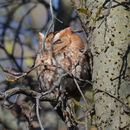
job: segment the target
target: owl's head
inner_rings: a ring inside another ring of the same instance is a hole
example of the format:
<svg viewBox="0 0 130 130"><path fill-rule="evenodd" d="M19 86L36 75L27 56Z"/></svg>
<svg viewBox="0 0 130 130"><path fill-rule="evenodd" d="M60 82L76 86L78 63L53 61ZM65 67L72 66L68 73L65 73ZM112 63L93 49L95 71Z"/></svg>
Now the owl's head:
<svg viewBox="0 0 130 130"><path fill-rule="evenodd" d="M56 32L52 32L47 35L45 42L44 41L45 37L44 34L40 33L39 34L40 44L40 48L43 48L43 43L45 43L45 46L44 46L46 50L52 50L52 48L57 51L58 49L58 51L66 47L76 48L76 49L80 50L84 48L84 45L82 40L79 35L73 32L71 27L67 27L69 28L66 28L63 30Z"/></svg>
<svg viewBox="0 0 130 130"><path fill-rule="evenodd" d="M56 44L57 42L60 43L62 43L58 41L62 41L60 40L64 37L68 37L69 39L69 37L72 32L72 28L70 27L69 27L65 29L57 32L52 32L47 35L45 42L46 45L45 45L47 48L48 44L52 43L50 44ZM43 35L40 31L38 34L38 35L40 43L40 47L44 46L42 45L44 41L45 38L44 33Z"/></svg>

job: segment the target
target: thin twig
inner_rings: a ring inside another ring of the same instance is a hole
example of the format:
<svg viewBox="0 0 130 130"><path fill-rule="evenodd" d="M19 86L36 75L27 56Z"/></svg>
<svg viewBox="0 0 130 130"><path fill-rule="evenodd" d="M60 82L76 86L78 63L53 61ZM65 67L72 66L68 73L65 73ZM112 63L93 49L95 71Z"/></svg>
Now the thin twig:
<svg viewBox="0 0 130 130"><path fill-rule="evenodd" d="M105 27L107 24L107 18L110 14L110 12L112 5L113 0L110 0L109 7L107 13L104 17L104 18L98 27L99 29L100 27L105 20ZM106 0L103 4L103 6L107 3ZM106 29L105 28L105 30L106 30Z"/></svg>
<svg viewBox="0 0 130 130"><path fill-rule="evenodd" d="M42 63L40 64L39 64L31 68L29 71L22 73L11 72L7 69L3 69L5 68L0 64L0 68L4 71L3 72L10 74L10 75L15 77L15 80L13 81L19 80L21 78L26 76L37 68L41 66L51 66L59 68L60 68L62 67L58 67L54 65L51 65Z"/></svg>
<svg viewBox="0 0 130 130"><path fill-rule="evenodd" d="M36 112L39 124L41 128L41 130L45 130L44 129L42 125L39 113L39 100L41 96L41 95L37 97L36 98Z"/></svg>
<svg viewBox="0 0 130 130"><path fill-rule="evenodd" d="M86 105L87 108L88 106L88 104L87 103L84 95L80 88L80 87L76 79L74 78L73 78L78 90L79 90L80 93ZM73 75L73 74L72 73L72 75Z"/></svg>
<svg viewBox="0 0 130 130"><path fill-rule="evenodd" d="M106 94L111 97L115 99L119 102L124 106L126 107L124 108L128 108L126 109L130 110L130 107L118 98L109 93L105 91L101 90L98 89L98 91L97 89L95 93L101 92Z"/></svg>
<svg viewBox="0 0 130 130"><path fill-rule="evenodd" d="M41 52L44 52L45 48L45 43L47 36L53 25L53 22L51 21L47 30L44 36L43 47L41 50Z"/></svg>
<svg viewBox="0 0 130 130"><path fill-rule="evenodd" d="M55 19L52 6L52 1L50 0L49 4L50 2L50 10L53 23L54 25L54 17Z"/></svg>
<svg viewBox="0 0 130 130"><path fill-rule="evenodd" d="M53 28L52 32L53 30L54 32L54 17L52 5L52 1L50 0L49 5L50 3L50 10L52 18L52 19L46 32L45 35L43 43L43 47L41 51L44 52L45 48L45 42L48 34L51 29Z"/></svg>

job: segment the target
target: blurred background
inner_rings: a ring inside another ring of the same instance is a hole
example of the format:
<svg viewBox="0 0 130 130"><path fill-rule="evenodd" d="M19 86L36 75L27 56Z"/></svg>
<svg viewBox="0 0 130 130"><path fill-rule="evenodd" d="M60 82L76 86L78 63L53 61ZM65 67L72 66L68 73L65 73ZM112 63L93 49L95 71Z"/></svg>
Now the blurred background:
<svg viewBox="0 0 130 130"><path fill-rule="evenodd" d="M23 79L18 80L17 82L13 82L13 77L7 73L3 72L3 68L9 71L20 72L24 72L29 70L34 64L35 58L38 51L38 39L37 32L47 33L46 32L51 21L51 16L50 9L49 0L0 0L0 88L1 92L9 89L15 87L28 87L32 89L37 89L36 87L38 84L36 74L36 72L31 72L28 76ZM34 108L34 104L29 101L31 100L22 95L16 95L3 102L1 100L0 111L0 130L9 130L22 129L24 130L29 129L25 119L28 118L29 112ZM65 28L70 26L76 31L82 29L78 16L71 4L70 0L52 0L53 11L56 18L54 21L54 29L49 31L57 31ZM66 130L66 126L55 112L49 103L42 103L41 105L42 109L41 114L43 124L46 130ZM80 34L85 42L83 31ZM34 126L37 126L37 122L32 122ZM6 107L11 108L9 109L5 109ZM23 101L26 102L24 105ZM11 124L8 122L12 122ZM15 108L14 106L15 103Z"/></svg>

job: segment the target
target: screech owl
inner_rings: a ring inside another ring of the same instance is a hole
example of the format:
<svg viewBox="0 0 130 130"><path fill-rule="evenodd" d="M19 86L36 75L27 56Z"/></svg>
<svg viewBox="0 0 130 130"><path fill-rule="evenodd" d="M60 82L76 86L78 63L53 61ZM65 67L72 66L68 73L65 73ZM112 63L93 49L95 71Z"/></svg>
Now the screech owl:
<svg viewBox="0 0 130 130"><path fill-rule="evenodd" d="M76 88L76 84L74 82L72 77L65 77L64 75L68 74L67 73L71 74L77 78L78 79L88 79L89 72L88 71L89 68L88 63L88 59L86 55L84 53L83 55L84 44L82 40L79 35L73 32L71 27L69 27L65 29L58 32L52 32L48 34L45 40L45 43L43 43L45 37L44 36L42 33L39 33L40 45L40 52L37 56L35 63L35 65L43 64L37 68L38 72L38 73L41 84L42 87L44 91L48 90L55 86L59 86L62 90L62 88L66 90L67 91L72 91Z"/></svg>

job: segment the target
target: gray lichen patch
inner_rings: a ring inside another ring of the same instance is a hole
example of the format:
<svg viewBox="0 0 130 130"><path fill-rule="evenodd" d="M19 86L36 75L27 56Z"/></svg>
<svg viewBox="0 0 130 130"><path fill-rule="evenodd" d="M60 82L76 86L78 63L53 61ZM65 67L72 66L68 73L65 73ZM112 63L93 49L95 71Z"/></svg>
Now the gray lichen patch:
<svg viewBox="0 0 130 130"><path fill-rule="evenodd" d="M130 76L125 79L122 75L122 66L123 66L126 59L124 61L124 55L125 55L128 48L128 45L130 41L129 33L130 21L129 23L130 15L126 9L125 11L123 6L118 6L110 10L110 13L106 21L104 19L104 21L100 27L98 26L100 25L102 21L101 20L97 21L96 22L96 27L93 33L92 39L91 42L91 49L93 56L93 74L92 78L94 82L93 86L94 88L97 92L94 97L95 101L95 105L97 120L97 124L103 128L101 129L108 130L106 129L116 130L123 127L128 124L128 121L130 121L130 119L126 113L121 111L123 107L124 108L123 104L122 104L117 100L110 96L111 95L121 100L125 103L127 103L126 97L130 91L129 92L128 86L130 85L128 82L128 78L130 81ZM129 75L128 64L125 75ZM130 59L127 58L128 63L129 65ZM117 4L113 2L113 5ZM123 114L124 115L119 114L122 112Z"/></svg>

